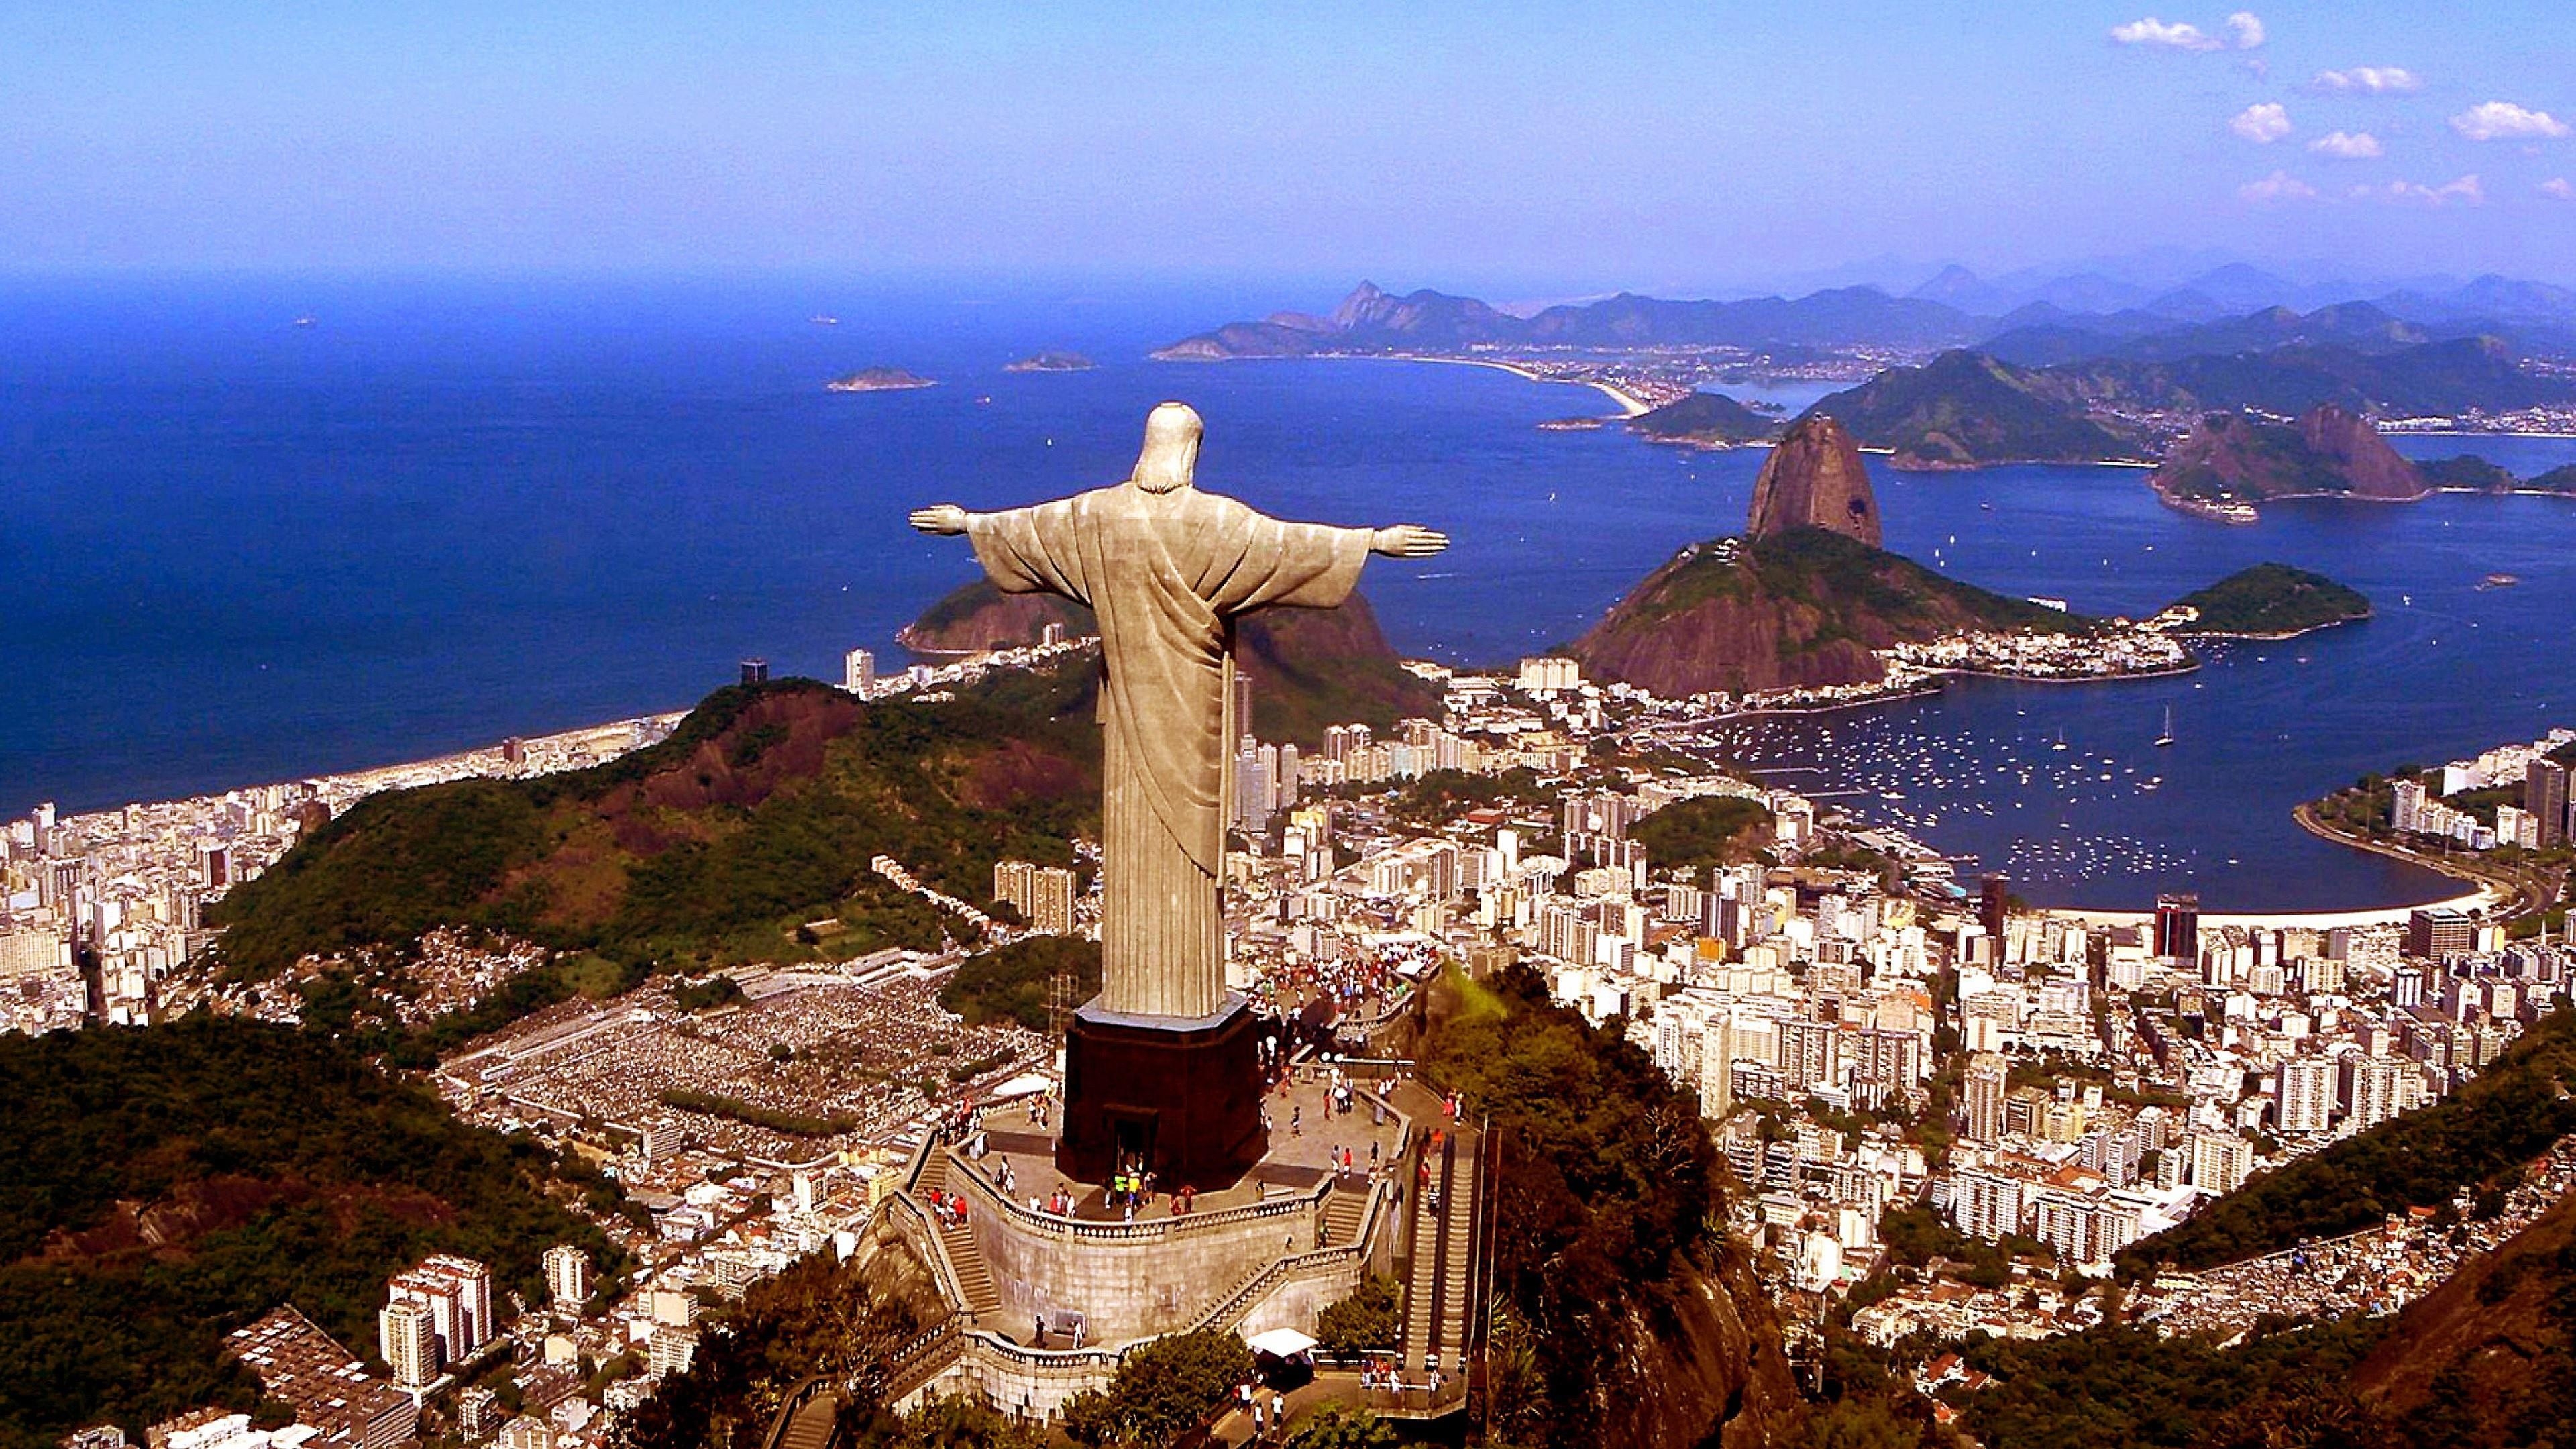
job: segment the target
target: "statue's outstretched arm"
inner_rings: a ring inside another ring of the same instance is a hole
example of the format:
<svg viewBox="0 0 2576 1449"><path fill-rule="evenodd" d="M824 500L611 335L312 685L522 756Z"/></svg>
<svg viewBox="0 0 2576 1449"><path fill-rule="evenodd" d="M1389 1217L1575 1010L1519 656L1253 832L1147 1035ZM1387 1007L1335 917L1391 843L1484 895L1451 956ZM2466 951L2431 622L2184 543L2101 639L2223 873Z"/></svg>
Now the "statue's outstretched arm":
<svg viewBox="0 0 2576 1449"><path fill-rule="evenodd" d="M955 535L965 533L972 515L958 504L940 504L912 511L909 517L910 525L918 531L936 535Z"/></svg>
<svg viewBox="0 0 2576 1449"><path fill-rule="evenodd" d="M1400 524L1374 530L1370 550L1380 555L1397 558L1427 558L1445 551L1449 541L1446 535L1419 525Z"/></svg>

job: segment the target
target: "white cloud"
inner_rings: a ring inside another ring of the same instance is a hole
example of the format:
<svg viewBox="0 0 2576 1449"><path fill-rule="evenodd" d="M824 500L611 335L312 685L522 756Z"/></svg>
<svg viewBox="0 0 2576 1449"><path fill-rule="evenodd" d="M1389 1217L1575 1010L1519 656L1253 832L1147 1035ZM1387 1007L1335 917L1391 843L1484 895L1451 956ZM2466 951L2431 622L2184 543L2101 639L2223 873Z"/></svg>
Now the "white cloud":
<svg viewBox="0 0 2576 1449"><path fill-rule="evenodd" d="M2223 48L2225 43L2188 23L2165 23L2152 15L2140 20L2114 27L2109 34L2115 42L2125 45L2139 45L2189 51L2209 51Z"/></svg>
<svg viewBox="0 0 2576 1449"><path fill-rule="evenodd" d="M2403 181L2393 181L2379 187L2360 186L2352 188L2349 194L2354 200L2377 200L2397 203L2439 207L2455 203L2474 206L2483 204L2485 198L2481 177L2471 173L2438 187Z"/></svg>
<svg viewBox="0 0 2576 1449"><path fill-rule="evenodd" d="M2264 44L2266 37L2265 27L2259 17L2248 11L2238 11L2227 17L2226 24L2231 32L2236 47L2240 49L2253 49Z"/></svg>
<svg viewBox="0 0 2576 1449"><path fill-rule="evenodd" d="M2411 72L2399 67L2356 66L2347 69L2322 71L2313 79L2312 86L2323 91L2372 94L2404 94L2419 91L2423 82Z"/></svg>
<svg viewBox="0 0 2576 1449"><path fill-rule="evenodd" d="M2543 194L2561 200L2576 201L2576 184L2572 184L2567 178L2559 177L2540 183L2537 189Z"/></svg>
<svg viewBox="0 0 2576 1449"><path fill-rule="evenodd" d="M2253 203L2265 203L2314 199L2318 194L2315 188L2304 182L2290 176L2284 171L2277 170L2263 179L2240 186L2237 193L2241 200Z"/></svg>
<svg viewBox="0 0 2576 1449"><path fill-rule="evenodd" d="M2259 144L2268 144L2289 135L2293 128L2284 106L2278 103L2258 103L2247 108L2229 121L2229 128L2238 136Z"/></svg>
<svg viewBox="0 0 2576 1449"><path fill-rule="evenodd" d="M2450 118L2450 124L2460 135L2475 141L2564 137L2570 135L2570 127L2544 111L2531 110L2509 102L2488 101Z"/></svg>
<svg viewBox="0 0 2576 1449"><path fill-rule="evenodd" d="M2369 132L2349 133L2338 130L2309 143L2307 149L2311 152L2339 159L2370 159L2384 156L2384 150L2377 138Z"/></svg>

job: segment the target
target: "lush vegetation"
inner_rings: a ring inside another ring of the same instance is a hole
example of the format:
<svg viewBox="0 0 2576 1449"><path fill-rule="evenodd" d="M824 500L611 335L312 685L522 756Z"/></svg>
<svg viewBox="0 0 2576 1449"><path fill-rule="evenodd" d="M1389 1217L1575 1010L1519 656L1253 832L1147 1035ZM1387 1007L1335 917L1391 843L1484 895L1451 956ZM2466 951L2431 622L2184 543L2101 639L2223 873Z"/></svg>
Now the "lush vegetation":
<svg viewBox="0 0 2576 1449"><path fill-rule="evenodd" d="M1355 1409L1339 1404L1327 1404L1310 1417L1299 1423L1286 1439L1286 1449L1394 1449L1401 1441L1393 1427L1365 1409Z"/></svg>
<svg viewBox="0 0 2576 1449"><path fill-rule="evenodd" d="M1345 1359L1369 1352L1389 1349L1395 1346L1401 1323L1401 1296L1399 1286L1391 1277L1370 1276L1349 1296L1326 1307L1318 1317L1316 1336L1323 1353Z"/></svg>
<svg viewBox="0 0 2576 1449"><path fill-rule="evenodd" d="M1630 837L1645 848L1648 860L1658 868L1685 868L1702 875L1709 867L1739 864L1755 859L1769 840L1775 816L1760 801L1733 795L1710 795L1674 802L1631 826Z"/></svg>
<svg viewBox="0 0 2576 1449"><path fill-rule="evenodd" d="M975 1025L1007 1020L1033 1031L1047 1030L1051 985L1058 972L1071 971L1077 980L1070 1005L1079 1005L1098 993L1103 975L1100 943L1080 937L1031 936L966 959L939 992L940 1004Z"/></svg>
<svg viewBox="0 0 2576 1449"><path fill-rule="evenodd" d="M1989 1449L2140 1449L2144 1446L2246 1446L2350 1444L2355 1449L2387 1441L2370 1434L2335 1438L2335 1427L2371 1424L2371 1418L2341 1385L2376 1342L2385 1324L2359 1320L2258 1334L2238 1347L2222 1350L2199 1338L2165 1336L2151 1328L2105 1327L2043 1341L1974 1340L1963 1356L1998 1381L1973 1395L1952 1391L1964 1413L1963 1428Z"/></svg>
<svg viewBox="0 0 2576 1449"><path fill-rule="evenodd" d="M544 1300L539 1255L557 1241L581 1244L605 1270L619 1261L605 1237L553 1199L585 1195L600 1209L616 1205L614 1188L532 1140L462 1126L432 1094L384 1075L348 1045L304 1031L194 1016L173 1025L0 1038L0 1095L11 1104L12 1139L0 1162L0 1446L37 1449L81 1424L112 1419L139 1443L145 1424L207 1402L252 1408L257 1385L220 1357L221 1335L290 1302L355 1351L371 1354L384 1278L430 1252L456 1252L492 1265L498 1290Z"/></svg>
<svg viewBox="0 0 2576 1449"><path fill-rule="evenodd" d="M1900 639L1929 638L1961 628L2018 629L2063 633L2096 628L2093 619L2006 597L1947 578L1902 557L1821 528L1801 528L1742 543L1739 563L1725 566L1706 550L1660 591L1645 608L1649 615L1669 615L1707 597L1726 597L1751 588L1766 597L1794 602L1818 611L1821 620L1803 644L1809 650L1843 637L1877 646Z"/></svg>
<svg viewBox="0 0 2576 1449"><path fill-rule="evenodd" d="M1096 819L1097 731L1088 721L1062 716L1086 686L1076 670L1012 681L1015 697L970 699L936 707L889 701L866 707L812 680L730 688L709 697L667 741L591 770L524 781L469 781L372 796L312 835L268 872L227 895L216 910L226 967L246 979L275 976L303 957L407 940L441 924L490 927L634 968L857 955L886 944L931 947L965 926L874 875L868 864L881 851L907 863L929 883L973 899L988 889L992 862L1007 855L1070 864L1069 837ZM821 917L838 922L828 939L798 928Z"/></svg>
<svg viewBox="0 0 2576 1449"><path fill-rule="evenodd" d="M1402 823L1420 830L1434 830L1452 823L1470 811L1494 807L1543 803L1550 793L1541 786L1534 772L1523 766L1498 774L1477 774L1447 769L1427 771L1395 792L1388 803L1391 813Z"/></svg>
<svg viewBox="0 0 2576 1449"><path fill-rule="evenodd" d="M1227 1331L1198 1330L1152 1340L1128 1352L1105 1390L1085 1390L1065 1404L1063 1430L1078 1443L1091 1446L1162 1446L1212 1419L1229 1400L1236 1386L1254 1377L1254 1358L1242 1339Z"/></svg>
<svg viewBox="0 0 2576 1449"><path fill-rule="evenodd" d="M2232 635L2281 636L2369 617L2372 605L2364 595L2323 576L2275 562L2251 566L2178 600L2177 605L2195 608L2200 615L2187 632Z"/></svg>
<svg viewBox="0 0 2576 1449"><path fill-rule="evenodd" d="M917 1326L908 1308L872 1294L856 1267L819 1255L799 1260L780 1275L754 1285L741 1300L701 1319L699 1341L688 1371L665 1378L656 1393L618 1424L618 1449L758 1449L783 1402L799 1385L818 1374L867 1383L881 1375L888 1355ZM877 1405L860 1402L843 1411L862 1424L876 1415Z"/></svg>
<svg viewBox="0 0 2576 1449"><path fill-rule="evenodd" d="M2187 1221L2134 1246L2119 1257L2124 1270L2141 1274L2161 1262L2197 1269L2363 1228L2412 1206L2435 1206L2530 1162L2576 1128L2576 1010L2548 1013L2484 1072L2432 1107L2404 1115L2263 1175L2205 1207Z"/></svg>
<svg viewBox="0 0 2576 1449"><path fill-rule="evenodd" d="M1953 350L1920 367L1888 369L1866 384L1823 400L1816 408L1841 420L1862 444L1896 449L1899 465L1972 466L2014 461L2082 462L2139 456L2137 446L2086 417L2077 392L2046 372L2020 368L1977 353Z"/></svg>
<svg viewBox="0 0 2576 1449"><path fill-rule="evenodd" d="M1451 979L1421 1051L1429 1079L1457 1091L1502 1134L1503 1169L1497 1195L1497 1286L1528 1333L1517 1338L1530 1357L1526 1392L1495 1396L1498 1431L1512 1443L1575 1443L1596 1437L1607 1419L1640 1396L1634 1334L1673 1320L1682 1301L1695 1293L1678 1271L1710 1250L1718 1199L1716 1153L1691 1096L1678 1090L1614 1022L1597 1029L1551 1000L1545 980L1517 964L1481 987Z"/></svg>
<svg viewBox="0 0 2576 1449"><path fill-rule="evenodd" d="M842 1114L820 1117L768 1107L736 1097L694 1089L663 1089L657 1096L664 1106L718 1116L785 1135L804 1137L826 1137L853 1130L859 1119Z"/></svg>
<svg viewBox="0 0 2576 1449"><path fill-rule="evenodd" d="M1657 407L1629 420L1629 428L1652 441L1706 445L1730 445L1774 438L1781 432L1782 421L1761 414L1722 394L1695 391L1680 400Z"/></svg>

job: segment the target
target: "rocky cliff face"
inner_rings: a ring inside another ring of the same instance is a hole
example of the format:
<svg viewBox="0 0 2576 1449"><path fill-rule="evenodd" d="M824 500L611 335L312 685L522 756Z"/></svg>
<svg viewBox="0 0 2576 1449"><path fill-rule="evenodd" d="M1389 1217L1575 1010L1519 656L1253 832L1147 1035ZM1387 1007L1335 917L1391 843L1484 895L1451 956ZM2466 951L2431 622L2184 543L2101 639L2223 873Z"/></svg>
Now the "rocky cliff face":
<svg viewBox="0 0 2576 1449"><path fill-rule="evenodd" d="M1641 582L1573 646L1572 652L1594 676L1631 682L1665 697L1877 682L1886 671L1874 651L1968 629L2081 628L2090 622L1961 584L1840 533L1806 526L1763 539L1714 541L1690 546Z"/></svg>
<svg viewBox="0 0 2576 1449"><path fill-rule="evenodd" d="M1674 1322L1658 1327L1639 1315L1629 1319L1625 1361L1632 1374L1604 1422L1604 1444L1648 1446L1652 1449L1752 1449L1796 1443L1807 1412L1784 1353L1782 1328L1749 1267L1731 1260L1711 1270L1690 1266L1674 1274Z"/></svg>
<svg viewBox="0 0 2576 1449"><path fill-rule="evenodd" d="M1237 631L1237 665L1252 677L1254 731L1266 741L1317 745L1330 724L1360 722L1382 732L1404 717L1438 716L1441 696L1434 686L1403 669L1364 595L1356 593L1337 610L1269 609L1242 618ZM1002 593L987 580L977 580L948 594L898 635L906 647L933 653L968 653L1035 642L1046 623L1062 623L1069 638L1097 633L1097 620L1089 609L1052 595Z"/></svg>
<svg viewBox="0 0 2576 1449"><path fill-rule="evenodd" d="M1873 491L1855 441L1833 417L1813 412L1795 423L1777 444L1757 477L1746 536L1761 539L1808 526L1833 531L1875 548L1882 543L1881 525Z"/></svg>
<svg viewBox="0 0 2576 1449"><path fill-rule="evenodd" d="M2353 497L2407 501L2424 497L2431 490L2415 465L2396 452L2368 420L2331 404L2315 408L2298 419L2298 434L2307 448L2339 472Z"/></svg>
<svg viewBox="0 0 2576 1449"><path fill-rule="evenodd" d="M2330 403L2310 410L2291 425L2272 423L2237 413L2210 413L2168 453L2151 480L2162 497L2181 506L2250 505L2269 500L2296 497L2344 497L2388 501L2411 501L2427 495L2432 487L2420 470L2390 447L2368 420Z"/></svg>

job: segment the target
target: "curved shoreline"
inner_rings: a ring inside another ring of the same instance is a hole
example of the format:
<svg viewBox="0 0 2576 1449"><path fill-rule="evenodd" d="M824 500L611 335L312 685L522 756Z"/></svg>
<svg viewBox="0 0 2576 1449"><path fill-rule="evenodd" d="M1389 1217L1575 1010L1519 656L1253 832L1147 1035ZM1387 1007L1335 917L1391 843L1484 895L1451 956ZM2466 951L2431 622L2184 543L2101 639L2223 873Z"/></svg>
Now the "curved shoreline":
<svg viewBox="0 0 2576 1449"><path fill-rule="evenodd" d="M1507 372L1526 381L1543 384L1588 386L1604 394L1622 409L1622 418L1637 418L1652 409L1646 402L1611 382L1593 379L1556 378L1539 373L1524 365L1498 359L1398 353L1382 354L1387 360L1464 365L1491 368ZM1341 354L1362 359L1372 354Z"/></svg>
<svg viewBox="0 0 2576 1449"><path fill-rule="evenodd" d="M2292 820L2311 835L2354 849L2407 863L2479 887L2475 892L2440 904L2476 901L2482 904L2461 908L2484 910L2501 904L2512 907L2497 919L2512 920L2546 907L2546 903L2525 902L2528 889L2517 885L2509 890L2485 874L2446 858L2427 855L2396 844L2351 836L2324 824L2314 816L2312 800L2292 807Z"/></svg>

